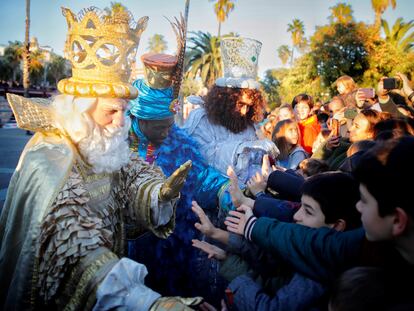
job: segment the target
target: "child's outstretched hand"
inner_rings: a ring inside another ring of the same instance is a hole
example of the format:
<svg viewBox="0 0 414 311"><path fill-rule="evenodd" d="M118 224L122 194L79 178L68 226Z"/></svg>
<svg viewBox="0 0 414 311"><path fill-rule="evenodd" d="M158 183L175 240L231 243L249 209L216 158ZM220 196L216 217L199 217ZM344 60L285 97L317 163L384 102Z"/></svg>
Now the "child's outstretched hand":
<svg viewBox="0 0 414 311"><path fill-rule="evenodd" d="M241 205L237 210L238 211L230 211L224 223L227 226L227 230L234 233L241 235L242 235L244 234L244 230L248 219L253 215L252 209L249 207L245 205Z"/></svg>
<svg viewBox="0 0 414 311"><path fill-rule="evenodd" d="M256 175L252 176L248 182L247 181L247 186L252 194L256 196L256 194L260 192L264 192L267 186L267 182L261 174L257 172Z"/></svg>
<svg viewBox="0 0 414 311"><path fill-rule="evenodd" d="M222 249L216 246L204 241L196 240L198 239L193 239L192 242L192 246L197 248L208 254L208 259L214 258L218 260L225 260L227 256L225 251Z"/></svg>
<svg viewBox="0 0 414 311"><path fill-rule="evenodd" d="M200 221L200 222L195 223L195 228L200 231L200 232L206 236L210 237L213 235L214 231L216 228L211 222L207 215L204 212L202 208L198 205L196 201L192 201L192 210L198 217Z"/></svg>

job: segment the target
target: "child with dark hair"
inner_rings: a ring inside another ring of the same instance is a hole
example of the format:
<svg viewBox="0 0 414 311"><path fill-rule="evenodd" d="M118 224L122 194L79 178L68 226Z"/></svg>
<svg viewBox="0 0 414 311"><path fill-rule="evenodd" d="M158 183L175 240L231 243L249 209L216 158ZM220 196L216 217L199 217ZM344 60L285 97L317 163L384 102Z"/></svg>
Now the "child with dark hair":
<svg viewBox="0 0 414 311"><path fill-rule="evenodd" d="M306 178L320 173L329 171L329 166L322 160L311 158L302 161L299 165L300 173Z"/></svg>
<svg viewBox="0 0 414 311"><path fill-rule="evenodd" d="M329 311L359 311L374 310L376 311L387 310L387 306L385 286L385 278L384 271L376 267L355 267L343 273L334 284L329 303Z"/></svg>
<svg viewBox="0 0 414 311"><path fill-rule="evenodd" d="M313 99L310 95L304 94L299 94L293 99L292 103L292 107L294 110L299 127L301 136L301 140L300 143L305 150L308 154L312 154L312 148L313 144L321 129L321 127L315 114L312 114L312 109L314 104Z"/></svg>
<svg viewBox="0 0 414 311"><path fill-rule="evenodd" d="M400 292L400 286L394 286L401 282L398 277L383 268L375 267L359 266L345 271L335 282L331 291L329 302L329 311L363 311L367 310L384 311L409 311L414 310L414 303L401 299Z"/></svg>
<svg viewBox="0 0 414 311"><path fill-rule="evenodd" d="M308 158L308 154L305 151L300 144L300 132L297 122L290 119L286 119L278 122L275 127L272 134L272 140L278 148L280 152L276 160L276 165L283 167L287 169L297 169L298 165L305 159Z"/></svg>
<svg viewBox="0 0 414 311"><path fill-rule="evenodd" d="M414 135L414 120L409 118L405 118L397 119L392 118L390 119L383 120L374 125L373 129L374 135L374 140L387 140L393 138L398 138L404 136L410 136Z"/></svg>
<svg viewBox="0 0 414 311"><path fill-rule="evenodd" d="M347 157L343 163L339 168L339 170L344 171L342 172L352 173L356 166L358 165L359 161L364 153L368 150L375 146L376 142L372 140L362 140L354 142L349 148L346 153Z"/></svg>
<svg viewBox="0 0 414 311"><path fill-rule="evenodd" d="M358 184L350 175L340 172L328 172L310 177L303 185L302 204L293 216L295 222L304 226L315 228L323 227L339 231L357 228L361 225L358 213L354 207L359 198ZM266 294L263 286L258 284L251 276L253 274L244 274L232 280L229 286L234 296L234 302L238 310L301 310L315 305L324 293L324 286L292 271L289 281L278 290L273 289L272 295ZM262 280L268 279L272 270L277 270L278 264L265 262L258 263L259 258L267 258L254 247L233 233L227 232L213 226L201 208L194 202L193 211L200 217L200 223L195 226L203 233L226 244L228 252L239 255L248 262L249 266L260 271L260 276ZM193 245L209 254L209 256L222 260L226 259L227 255L223 250L203 241L193 240ZM228 262L224 261L223 273L230 271L234 277L233 267ZM232 179L232 188L237 186ZM231 258L230 262L233 266L235 260ZM231 216L239 213L232 211ZM233 226L228 221L227 226ZM286 278L286 270L283 274Z"/></svg>
<svg viewBox="0 0 414 311"><path fill-rule="evenodd" d="M239 208L239 214L232 213L232 218L227 217L228 230L241 234L264 249L276 254L288 262L300 272L324 283L332 282L339 274L348 269L359 265L382 267L389 277L391 275L393 293L396 304L412 304L414 300L412 293L412 287L406 285L411 283L414 278L414 210L412 200L412 182L406 182L412 180L414 173L414 137L406 137L379 143L363 155L354 172L355 177L360 183L359 189L361 198L356 205L357 210L361 213L363 228L344 232L331 232L324 229L313 229L286 223L264 217L256 219L249 208Z"/></svg>

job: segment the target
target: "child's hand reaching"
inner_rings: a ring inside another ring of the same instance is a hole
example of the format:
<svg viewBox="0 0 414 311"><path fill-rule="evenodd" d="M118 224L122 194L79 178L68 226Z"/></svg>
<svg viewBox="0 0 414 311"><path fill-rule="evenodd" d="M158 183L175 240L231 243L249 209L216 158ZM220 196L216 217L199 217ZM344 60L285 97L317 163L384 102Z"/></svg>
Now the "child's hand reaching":
<svg viewBox="0 0 414 311"><path fill-rule="evenodd" d="M225 222L223 223L227 226L227 230L234 233L241 235L244 235L244 231L247 221L253 214L252 210L249 206L242 205L236 210L238 211L230 211L229 214L231 216L227 216Z"/></svg>
<svg viewBox="0 0 414 311"><path fill-rule="evenodd" d="M196 229L206 236L211 237L212 237L216 228L211 222L207 215L205 214L203 210L197 203L197 202L193 201L192 204L192 210L198 217L200 221L200 222L195 223L195 225Z"/></svg>
<svg viewBox="0 0 414 311"><path fill-rule="evenodd" d="M193 239L192 242L192 246L197 248L208 254L208 259L214 258L218 260L225 260L227 256L225 251L222 249L216 246L204 241L196 240L198 239Z"/></svg>
<svg viewBox="0 0 414 311"><path fill-rule="evenodd" d="M229 177L230 181L229 191L230 193L233 204L236 208L243 204L249 206L253 208L254 204L254 200L250 199L251 198L246 197L240 189L238 183L238 179L232 167L230 165L227 170L227 173Z"/></svg>
<svg viewBox="0 0 414 311"><path fill-rule="evenodd" d="M264 178L260 173L256 173L256 175L251 178L247 183L247 186L252 194L256 196L258 192L264 192L267 186L267 182Z"/></svg>
<svg viewBox="0 0 414 311"><path fill-rule="evenodd" d="M262 167L261 172L264 180L267 182L269 176L272 172L276 170L276 167L270 165L269 155L265 154L263 157L262 163Z"/></svg>

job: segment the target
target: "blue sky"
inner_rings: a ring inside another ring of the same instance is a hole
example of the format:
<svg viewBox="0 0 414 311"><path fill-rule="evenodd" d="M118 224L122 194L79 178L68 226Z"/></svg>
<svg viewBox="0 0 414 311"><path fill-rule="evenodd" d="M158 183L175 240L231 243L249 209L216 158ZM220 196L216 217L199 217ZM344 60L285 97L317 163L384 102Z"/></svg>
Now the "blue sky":
<svg viewBox="0 0 414 311"><path fill-rule="evenodd" d="M277 48L281 45L290 43L290 34L286 32L287 26L295 17L304 21L306 37L310 35L315 31L315 26L326 24L330 13L329 8L341 1L332 0L235 0L235 9L230 15L228 19L222 26L222 35L232 31L244 36L253 38L263 42L262 50L259 60L259 72L261 76L266 69L280 67L281 63L277 55ZM52 47L56 53L63 55L63 49L67 27L66 22L61 13L60 6L66 6L76 13L84 7L93 6L101 8L109 6L111 1L90 0L31 0L31 36L37 37L40 45L47 45ZM157 33L164 35L168 42L169 52L175 51L175 40L174 35L168 23L163 16L171 17L179 15L184 9L185 0L125 0L121 2L131 10L136 20L140 17L146 15L150 17L148 27L142 36L137 58L145 52L147 47L148 38ZM0 44L7 45L8 41L18 40L24 41L25 9L25 0L0 0ZM217 34L218 26L213 9L213 3L207 0L190 0L189 31L202 31ZM414 0L397 0L397 6L395 10L389 8L383 16L391 25L399 17L403 17L405 21L413 20ZM374 19L374 13L372 9L370 0L349 0L344 2L351 4L357 21L372 23Z"/></svg>

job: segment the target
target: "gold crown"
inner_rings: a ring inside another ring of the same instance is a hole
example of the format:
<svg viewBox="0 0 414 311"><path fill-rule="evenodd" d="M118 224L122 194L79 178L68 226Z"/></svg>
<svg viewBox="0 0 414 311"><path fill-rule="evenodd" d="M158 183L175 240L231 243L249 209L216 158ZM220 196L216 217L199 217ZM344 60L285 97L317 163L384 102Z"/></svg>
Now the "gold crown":
<svg viewBox="0 0 414 311"><path fill-rule="evenodd" d="M59 91L66 94L84 97L101 97L136 98L138 94L137 90L129 83L132 63L134 62L142 32L147 28L148 17L143 17L135 24L132 14L126 10L113 10L109 15L94 6L83 10L76 17L70 9L62 8L63 14L66 18L68 25L68 32L65 47L65 56L72 64L72 77L61 80L58 84Z"/></svg>

